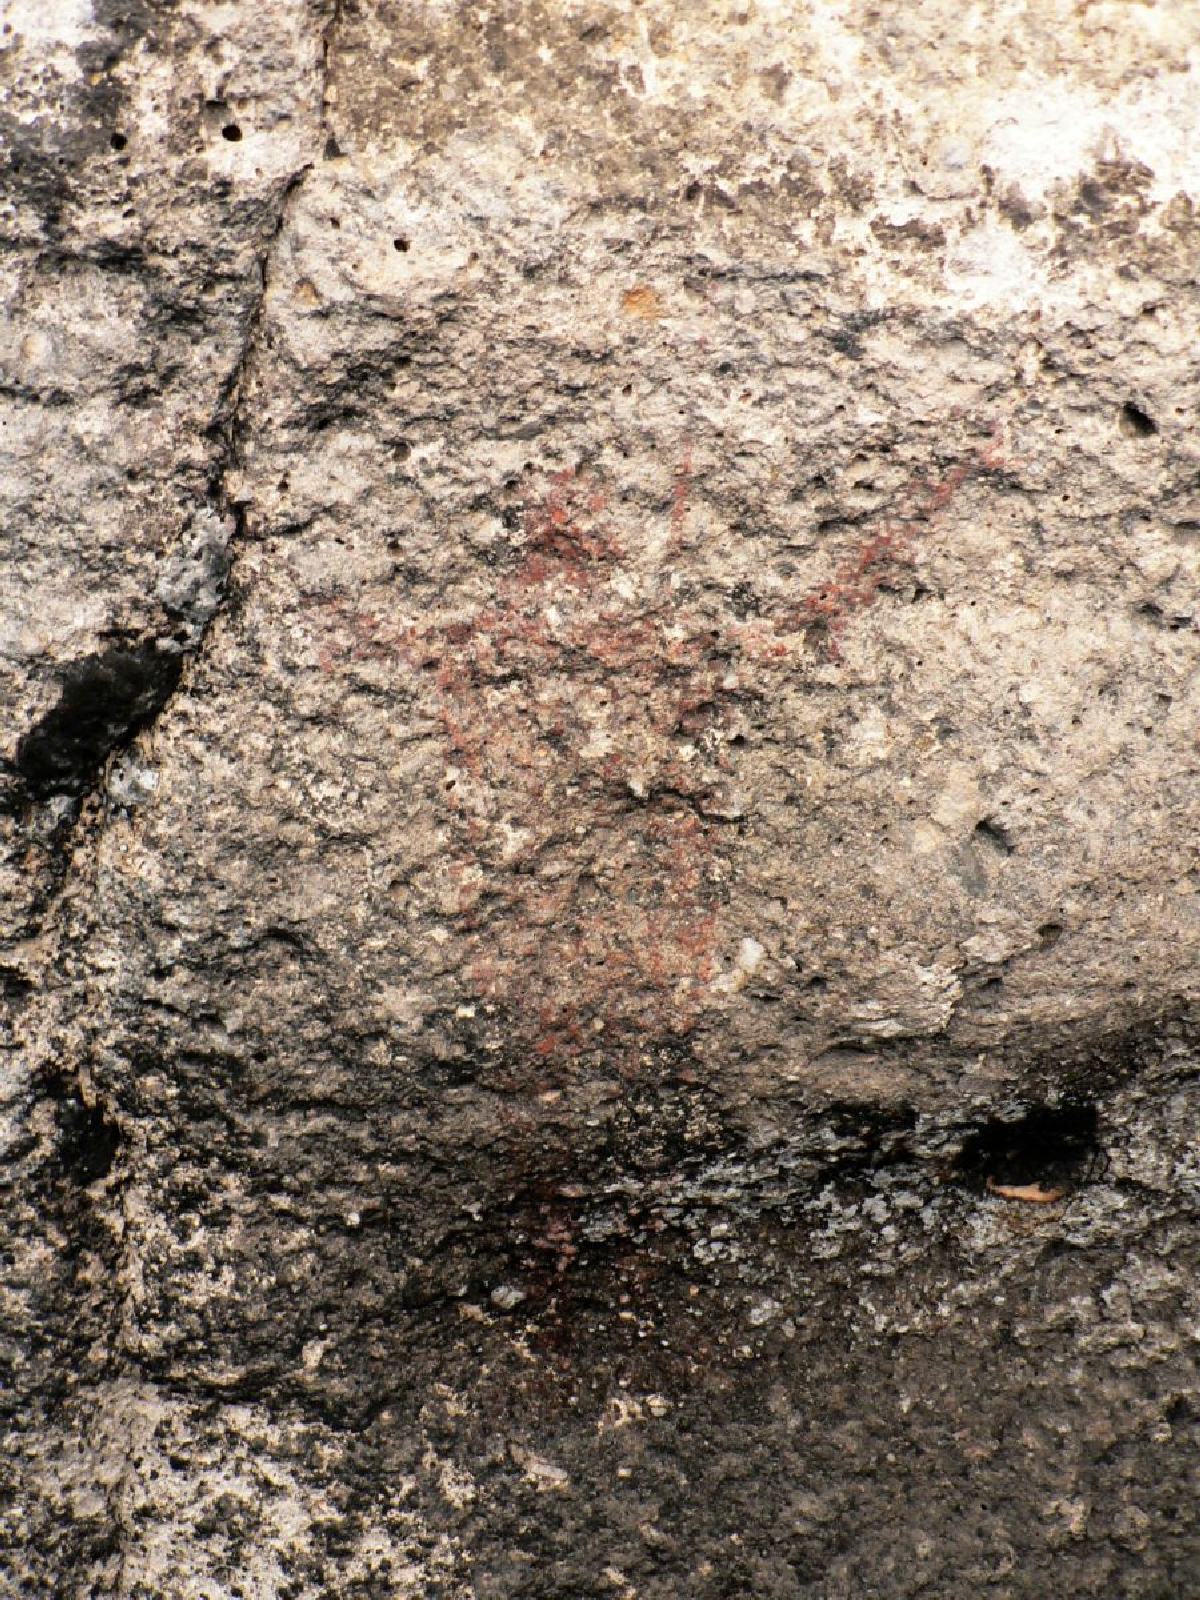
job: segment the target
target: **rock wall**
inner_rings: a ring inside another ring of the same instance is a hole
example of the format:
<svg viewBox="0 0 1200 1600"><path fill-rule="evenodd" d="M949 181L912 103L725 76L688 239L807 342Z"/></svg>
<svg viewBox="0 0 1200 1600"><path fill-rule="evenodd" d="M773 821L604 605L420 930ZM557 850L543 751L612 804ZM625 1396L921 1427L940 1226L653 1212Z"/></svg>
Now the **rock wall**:
<svg viewBox="0 0 1200 1600"><path fill-rule="evenodd" d="M349 1596L543 1597L1182 1596L1195 1592L1200 1012L1200 451L1196 445L1200 17L1189 4L870 5L725 0L271 0L6 0L0 50L6 336L0 354L0 1047L4 1165L0 1569L12 1594L176 1600Z"/></svg>

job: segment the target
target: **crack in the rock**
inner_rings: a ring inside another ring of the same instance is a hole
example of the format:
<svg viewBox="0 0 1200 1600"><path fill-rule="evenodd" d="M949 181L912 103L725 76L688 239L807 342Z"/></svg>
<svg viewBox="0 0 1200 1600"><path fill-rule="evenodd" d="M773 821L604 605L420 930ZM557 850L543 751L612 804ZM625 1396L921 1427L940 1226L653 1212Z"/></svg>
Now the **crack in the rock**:
<svg viewBox="0 0 1200 1600"><path fill-rule="evenodd" d="M291 174L282 188L275 218L257 262L259 289L248 312L240 351L224 383L207 432L221 440L221 448L209 477L209 501L214 508L240 521L240 503L231 500L226 491L226 479L233 468L239 464L241 440L244 423L243 403L246 379L260 343L270 286L272 261L285 228L293 199L313 169L314 162L308 161Z"/></svg>
<svg viewBox="0 0 1200 1600"><path fill-rule="evenodd" d="M246 533L245 505L229 493L228 478L241 463L246 416L244 407L247 379L259 350L266 318L273 260L295 197L315 165L311 159L291 174L281 191L276 214L257 261L258 291L247 315L240 350L220 393L207 433L221 444L208 479L207 509L224 523L220 552L223 571L212 603L199 620L183 654L183 660L197 659L213 622L226 601L233 555ZM124 1593L127 1586L131 1522L127 1511L134 1472L132 1438L129 1454L110 1496L114 1527L120 1530L116 1593ZM332 35L341 14L341 0L336 0L321 39L320 128L326 139L333 138L327 129L326 96ZM114 1336L118 1345L130 1331L132 1320L132 1293L128 1290L114 1310ZM167 711L182 678L182 673L144 727L152 726ZM121 1183L119 1203L124 1210L125 1183Z"/></svg>
<svg viewBox="0 0 1200 1600"><path fill-rule="evenodd" d="M286 227L292 202L318 157L314 155L284 181L256 265L259 286L245 317L240 347L220 390L205 433L218 444L209 472L206 498L186 527L180 547L164 565L157 596L179 627L173 639L127 634L69 668L60 687L60 698L20 740L14 760L0 772L0 809L27 815L32 807L63 796L74 802L74 814L57 820L53 835L60 863L69 861L89 801L102 793L112 757L161 720L182 682L184 665L199 655L212 622L227 601L231 556L246 532L244 504L229 493L228 478L241 463L246 380L261 342L274 256ZM333 0L320 35L316 104L319 142L334 142L328 114L328 92L334 35L342 14L342 0ZM65 887L68 874L59 870L40 904L39 926Z"/></svg>
<svg viewBox="0 0 1200 1600"><path fill-rule="evenodd" d="M45 937L44 971L61 970L85 932L63 909L75 901L71 888L92 874L111 807L106 806L114 756L160 723L186 679L187 663L199 657L216 617L227 603L229 568L235 547L245 531L245 510L230 493L229 477L243 461L247 379L261 346L274 260L295 196L313 167L328 129L326 106L329 54L341 0L335 0L320 37L319 71L314 89L316 132L309 158L281 185L266 220L238 348L217 396L206 433L214 448L203 501L181 531L178 546L161 570L157 597L177 627L165 642L152 622L140 633L122 635L67 671L57 702L24 737L22 758L1 775L0 802L17 815L19 827L34 822L44 834L51 820L55 871L29 934ZM53 1093L72 1109L63 1132L63 1154L76 1187L73 1201L84 1218L92 1213L91 1183L105 1182L105 1209L129 1241L137 1230L127 1155L121 1154L124 1118L89 1086L80 1048L63 1051L53 1009L43 1020L41 1062L30 1062L32 1097ZM129 1356L136 1342L136 1316L125 1242L112 1274L119 1291L91 1323L88 1341L106 1350L115 1377L137 1371ZM136 1546L134 1505L135 1453L132 1428L121 1470L107 1494L117 1560L109 1581L118 1596L129 1591L131 1554ZM57 1076L52 1087L46 1063L53 1057Z"/></svg>
<svg viewBox="0 0 1200 1600"><path fill-rule="evenodd" d="M244 508L227 493L226 479L240 458L245 378L260 342L270 281L271 260L286 225L290 201L314 165L307 161L283 185L274 219L257 262L259 289L247 314L242 344L220 393L209 430L221 443L210 473L207 501L189 526L192 537L164 567L158 595L166 610L180 619L181 636L166 643L156 637L123 637L69 667L62 681L58 700L20 739L11 769L13 792L5 803L18 812L61 796L77 801L75 815L56 834L61 857L69 855L87 800L102 792L111 758L160 721L182 683L184 664L198 655L212 622L224 603L231 552L244 531ZM64 876L42 908L43 916L64 885Z"/></svg>
<svg viewBox="0 0 1200 1600"><path fill-rule="evenodd" d="M275 219L257 263L260 289L248 314L241 349L222 390L207 432L221 439L222 448L209 477L209 504L233 523L225 551L231 553L246 535L244 503L231 497L226 486L229 475L241 462L241 446L244 423L243 403L247 377L259 348L265 319L274 257L296 197L315 165L315 157L297 168L283 184ZM343 0L334 0L321 32L319 86L317 96L320 141L325 155L339 154L328 114L328 95L334 37L343 13Z"/></svg>
<svg viewBox="0 0 1200 1600"><path fill-rule="evenodd" d="M329 132L328 107L328 92L330 73L330 58L335 35L343 17L344 0L332 0L331 10L322 32L321 46L322 50L321 119L323 131Z"/></svg>

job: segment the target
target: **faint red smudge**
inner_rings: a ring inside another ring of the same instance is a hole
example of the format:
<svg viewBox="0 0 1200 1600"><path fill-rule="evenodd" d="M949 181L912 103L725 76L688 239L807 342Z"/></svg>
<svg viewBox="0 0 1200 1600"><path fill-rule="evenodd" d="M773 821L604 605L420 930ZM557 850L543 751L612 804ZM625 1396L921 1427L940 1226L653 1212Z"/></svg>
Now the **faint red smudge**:
<svg viewBox="0 0 1200 1600"><path fill-rule="evenodd" d="M675 471L673 480L670 519L671 545L672 551L676 551L681 547L687 520L693 470L693 449L690 440L685 447L683 458Z"/></svg>

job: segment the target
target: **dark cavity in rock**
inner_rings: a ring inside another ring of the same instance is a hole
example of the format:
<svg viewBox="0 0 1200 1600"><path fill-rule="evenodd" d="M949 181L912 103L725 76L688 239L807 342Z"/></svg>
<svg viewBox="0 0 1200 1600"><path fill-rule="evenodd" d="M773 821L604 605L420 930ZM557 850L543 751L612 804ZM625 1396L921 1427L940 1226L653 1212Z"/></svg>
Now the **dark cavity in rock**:
<svg viewBox="0 0 1200 1600"><path fill-rule="evenodd" d="M1095 1103L1083 1102L1054 1106L1032 1106L1016 1119L987 1121L965 1141L955 1164L957 1176L968 1188L984 1189L991 1185L1038 1185L1045 1189L1072 1188L1096 1176L1105 1163L1099 1137L1099 1117Z"/></svg>
<svg viewBox="0 0 1200 1600"><path fill-rule="evenodd" d="M54 795L79 795L89 787L106 758L154 719L178 683L183 658L161 652L153 644L118 645L71 664L63 678L59 701L19 741L14 765L31 799L42 801Z"/></svg>

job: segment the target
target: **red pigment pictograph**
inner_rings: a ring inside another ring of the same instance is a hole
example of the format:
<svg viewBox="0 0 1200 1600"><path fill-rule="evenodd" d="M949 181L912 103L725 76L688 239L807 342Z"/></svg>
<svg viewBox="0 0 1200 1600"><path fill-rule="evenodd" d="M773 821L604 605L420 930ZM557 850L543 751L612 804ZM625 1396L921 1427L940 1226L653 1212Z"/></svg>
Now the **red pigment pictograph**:
<svg viewBox="0 0 1200 1600"><path fill-rule="evenodd" d="M780 622L784 633L798 626L824 630L824 654L828 660L840 660L842 635L850 617L874 603L886 581L905 565L911 564L920 530L937 516L969 479L1002 467L999 428L993 431L991 444L968 461L958 464L938 480L913 479L902 491L900 512L877 533L860 542L823 585L808 594Z"/></svg>
<svg viewBox="0 0 1200 1600"><path fill-rule="evenodd" d="M721 993L719 977L738 939L720 921L743 814L727 725L734 711L762 694L763 670L819 655L836 664L847 623L876 600L883 585L913 558L916 539L969 478L1001 465L994 445L936 480L908 486L898 515L845 556L826 582L777 615L743 623L679 605L669 567L684 544L694 474L690 449L671 478L665 562L651 575L628 568L601 482L587 473L559 472L524 509L520 555L484 605L412 619L382 617L339 601L320 604L320 662L331 672L355 661L386 660L404 672L442 731L445 767L440 790L452 844L440 868L440 911L455 941L456 965L475 998L504 1016L507 1035L522 1044L533 1082L552 1085L593 1048L632 1071L648 1046L686 1036Z"/></svg>

